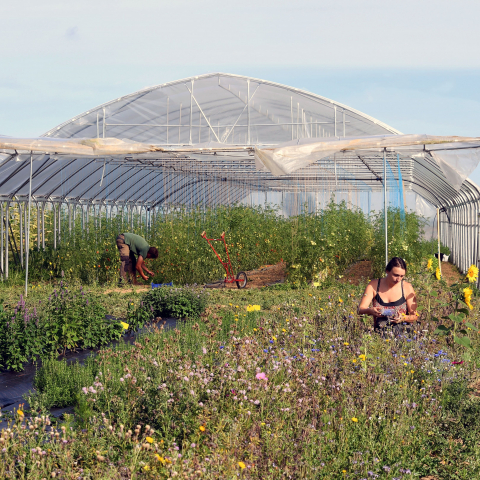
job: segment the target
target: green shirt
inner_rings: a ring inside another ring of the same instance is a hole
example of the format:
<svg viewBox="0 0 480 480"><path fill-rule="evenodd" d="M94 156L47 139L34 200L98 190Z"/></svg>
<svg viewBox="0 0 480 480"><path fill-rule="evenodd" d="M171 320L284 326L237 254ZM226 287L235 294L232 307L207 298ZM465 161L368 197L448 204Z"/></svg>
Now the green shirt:
<svg viewBox="0 0 480 480"><path fill-rule="evenodd" d="M124 240L125 244L129 246L131 251L137 256L141 255L145 260L149 251L149 246L144 238L138 235L130 233L124 233Z"/></svg>

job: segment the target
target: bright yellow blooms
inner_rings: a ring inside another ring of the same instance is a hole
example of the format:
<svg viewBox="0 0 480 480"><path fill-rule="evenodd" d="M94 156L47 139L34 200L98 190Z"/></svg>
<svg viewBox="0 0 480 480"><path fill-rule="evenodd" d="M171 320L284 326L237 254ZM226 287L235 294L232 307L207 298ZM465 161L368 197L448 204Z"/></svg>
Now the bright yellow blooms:
<svg viewBox="0 0 480 480"><path fill-rule="evenodd" d="M435 273L436 279L439 280L441 279L441 274L440 269L441 268L437 267Z"/></svg>
<svg viewBox="0 0 480 480"><path fill-rule="evenodd" d="M471 309L473 309L473 307L471 303L471 299L473 294L472 288L471 290L469 287L463 289L464 295L464 301L467 306Z"/></svg>
<svg viewBox="0 0 480 480"><path fill-rule="evenodd" d="M466 275L466 279L470 282L468 283L473 283L478 280L479 269L474 265L472 264L469 268Z"/></svg>
<svg viewBox="0 0 480 480"><path fill-rule="evenodd" d="M256 311L260 311L261 309L260 305L248 305L247 307L247 311L250 312Z"/></svg>
<svg viewBox="0 0 480 480"><path fill-rule="evenodd" d="M427 266L427 271L432 271L433 269L432 267L433 259L429 258L431 259L428 259Z"/></svg>

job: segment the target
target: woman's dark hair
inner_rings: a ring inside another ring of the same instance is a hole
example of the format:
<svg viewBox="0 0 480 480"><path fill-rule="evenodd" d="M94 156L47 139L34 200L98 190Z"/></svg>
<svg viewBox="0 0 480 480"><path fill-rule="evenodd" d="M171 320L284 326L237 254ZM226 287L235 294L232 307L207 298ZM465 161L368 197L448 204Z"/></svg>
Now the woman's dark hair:
<svg viewBox="0 0 480 480"><path fill-rule="evenodd" d="M398 267L404 269L406 274L407 269L407 265L404 259L400 257L393 257L389 262L386 267L386 272L390 272L394 267Z"/></svg>
<svg viewBox="0 0 480 480"><path fill-rule="evenodd" d="M150 258L156 259L157 257L158 259L158 249L155 247L150 247L148 251L148 254L150 254Z"/></svg>

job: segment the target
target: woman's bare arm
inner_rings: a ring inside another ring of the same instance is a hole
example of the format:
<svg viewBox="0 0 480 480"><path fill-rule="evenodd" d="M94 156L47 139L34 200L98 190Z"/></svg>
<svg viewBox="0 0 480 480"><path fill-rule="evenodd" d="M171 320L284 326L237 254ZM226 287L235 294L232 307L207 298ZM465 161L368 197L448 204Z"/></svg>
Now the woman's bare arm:
<svg viewBox="0 0 480 480"><path fill-rule="evenodd" d="M363 295L357 311L359 315L365 314L369 315L373 315L375 317L381 316L381 309L377 307L369 307L373 300L375 293L372 283L374 282L370 282L367 286Z"/></svg>

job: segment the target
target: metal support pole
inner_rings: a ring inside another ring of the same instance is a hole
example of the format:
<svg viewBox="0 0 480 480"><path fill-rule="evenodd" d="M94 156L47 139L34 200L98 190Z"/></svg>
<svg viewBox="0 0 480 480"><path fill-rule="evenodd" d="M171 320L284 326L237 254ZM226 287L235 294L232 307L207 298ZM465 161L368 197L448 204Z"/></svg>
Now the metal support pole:
<svg viewBox="0 0 480 480"><path fill-rule="evenodd" d="M45 250L45 202L42 202L42 249Z"/></svg>
<svg viewBox="0 0 480 480"><path fill-rule="evenodd" d="M53 235L53 247L55 251L57 247L57 224L56 207L54 203L52 203L52 207L54 220Z"/></svg>
<svg viewBox="0 0 480 480"><path fill-rule="evenodd" d="M37 251L40 251L40 206L38 202L37 203Z"/></svg>
<svg viewBox="0 0 480 480"><path fill-rule="evenodd" d="M388 239L387 210L387 188L386 173L387 169L386 164L386 150L385 148L383 153L384 167L384 176L383 180L384 186L384 217L385 227L384 225L385 231L385 265L389 264L388 263Z"/></svg>
<svg viewBox="0 0 480 480"><path fill-rule="evenodd" d="M251 145L250 126L250 80L247 80L247 145Z"/></svg>
<svg viewBox="0 0 480 480"><path fill-rule="evenodd" d="M5 275L5 279L8 279L9 267L9 251L8 247L9 243L9 202L7 202L6 205L5 226L5 271L4 269Z"/></svg>
<svg viewBox="0 0 480 480"><path fill-rule="evenodd" d="M30 226L30 224L27 215L27 204L24 204L24 231L25 247L25 251L26 253L29 248L29 243L27 243L27 228L29 232Z"/></svg>
<svg viewBox="0 0 480 480"><path fill-rule="evenodd" d="M60 203L59 202L58 211L58 243L60 247L61 241L61 208L62 204Z"/></svg>
<svg viewBox="0 0 480 480"><path fill-rule="evenodd" d="M68 204L68 217L69 229L69 233L71 236L72 228L72 208L71 204Z"/></svg>
<svg viewBox="0 0 480 480"><path fill-rule="evenodd" d="M102 127L103 129L102 133L104 139L105 138L106 132L106 115L105 108L103 108L103 123Z"/></svg>
<svg viewBox="0 0 480 480"><path fill-rule="evenodd" d="M23 220L23 210L22 206L23 204L19 202L17 202L19 213L19 226L20 246L20 263L22 267L24 266L24 262L23 258L24 258L23 237L23 227L24 229Z"/></svg>
<svg viewBox="0 0 480 480"><path fill-rule="evenodd" d="M28 212L28 227L25 233L26 241L25 245L26 249L26 268L25 291L25 298L28 293L28 284L29 262L29 248L30 230L31 208L31 197L32 183L33 161L33 155L31 152L30 159L30 170L29 189Z"/></svg>
<svg viewBox="0 0 480 480"><path fill-rule="evenodd" d="M337 134L337 108L338 107L334 106L334 135L336 138Z"/></svg>
<svg viewBox="0 0 480 480"><path fill-rule="evenodd" d="M437 209L437 237L438 255L438 259L440 274L440 276L442 271L441 268L441 264L440 245L440 211L438 207Z"/></svg>
<svg viewBox="0 0 480 480"><path fill-rule="evenodd" d="M5 203L1 202L0 210L1 218L0 237L1 235L0 242L0 260L1 276L2 282L4 278L4 204Z"/></svg>
<svg viewBox="0 0 480 480"><path fill-rule="evenodd" d="M194 81L192 78L191 82L190 109L190 123L189 140L189 144L192 145L192 131L193 111L193 87Z"/></svg>

